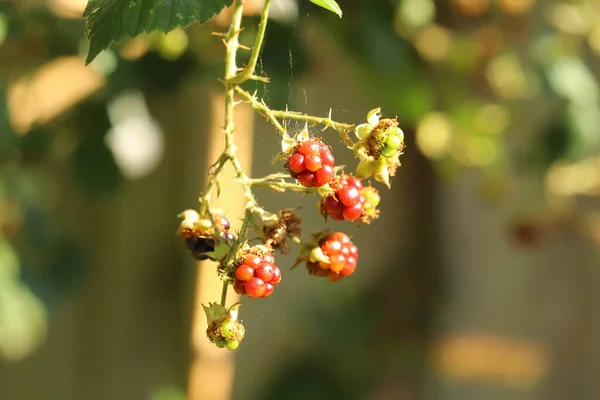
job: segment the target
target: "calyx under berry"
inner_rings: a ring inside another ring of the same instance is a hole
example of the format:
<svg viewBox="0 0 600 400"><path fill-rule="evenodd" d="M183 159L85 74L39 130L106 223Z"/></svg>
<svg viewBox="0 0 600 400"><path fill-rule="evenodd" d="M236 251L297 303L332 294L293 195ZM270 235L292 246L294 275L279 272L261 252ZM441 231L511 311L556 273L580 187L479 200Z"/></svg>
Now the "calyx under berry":
<svg viewBox="0 0 600 400"><path fill-rule="evenodd" d="M236 240L236 236L230 231L230 223L221 210L216 209L212 209L211 213L216 226L215 228L208 217L202 217L194 210L186 210L179 215L183 219L180 224L177 234L184 239L186 245L195 259L200 260L210 259L216 261L221 260L227 253L231 244Z"/></svg>
<svg viewBox="0 0 600 400"><path fill-rule="evenodd" d="M295 215L294 209L285 208L280 210L276 215L271 214L271 218L263 218L264 224L263 230L264 236L264 241L266 245L279 250L282 254L287 254L290 249L288 238L299 243L302 232L301 229L301 219Z"/></svg>

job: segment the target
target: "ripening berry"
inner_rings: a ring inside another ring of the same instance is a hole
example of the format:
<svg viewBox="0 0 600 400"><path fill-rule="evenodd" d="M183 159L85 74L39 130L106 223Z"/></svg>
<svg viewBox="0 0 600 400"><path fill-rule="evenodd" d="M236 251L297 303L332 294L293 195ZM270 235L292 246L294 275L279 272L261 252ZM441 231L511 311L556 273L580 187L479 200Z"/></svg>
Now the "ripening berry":
<svg viewBox="0 0 600 400"><path fill-rule="evenodd" d="M334 160L329 147L317 139L310 139L298 143L289 156L286 167L292 177L298 180L301 185L307 187L321 187L327 184L333 180L335 176L333 168Z"/></svg>
<svg viewBox="0 0 600 400"><path fill-rule="evenodd" d="M351 221L360 220L367 223L378 215L374 205L370 203L368 205L369 209L366 211L367 201L366 193L372 198L378 196L376 190L370 186L365 188L362 184L359 179L351 175L339 175L330 185L335 191L334 195L330 195L322 199L320 206L321 213L326 217L330 217L335 220L344 220Z"/></svg>
<svg viewBox="0 0 600 400"><path fill-rule="evenodd" d="M280 283L281 279L281 272L279 268L274 265L275 259L272 254L265 252L264 248L261 250L256 250L244 257L234 265L237 265L236 271L229 276L233 281L233 287L236 293L254 298L263 297L268 297L274 291L274 286Z"/></svg>
<svg viewBox="0 0 600 400"><path fill-rule="evenodd" d="M356 268L358 251L347 235L341 232L335 232L327 234L318 241L318 248L313 248L307 265L310 274L325 277L333 281L338 281L341 277L351 275ZM319 261L309 261L317 259ZM321 254L316 257L315 254Z"/></svg>

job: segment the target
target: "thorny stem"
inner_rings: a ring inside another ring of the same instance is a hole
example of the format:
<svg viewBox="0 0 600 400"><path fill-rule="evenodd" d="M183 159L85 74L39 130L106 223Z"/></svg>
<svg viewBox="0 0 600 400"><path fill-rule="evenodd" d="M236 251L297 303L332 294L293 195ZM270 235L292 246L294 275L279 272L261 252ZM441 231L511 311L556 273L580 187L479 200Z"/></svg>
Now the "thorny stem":
<svg viewBox="0 0 600 400"><path fill-rule="evenodd" d="M227 88L225 98L225 124L224 128L225 136L225 149L217 162L217 166L213 173L206 191L203 197L204 208L209 208L210 196L212 189L218 178L218 174L227 160L231 162L235 170L237 177L241 180L248 203L255 203L253 196L248 185L244 183L248 178L245 172L242 168L236 154L236 149L234 141L234 131L235 127L234 122L234 86L226 84ZM236 57L239 44L239 35L243 11L244 0L234 0L233 13L229 29L226 38L225 81L235 76L237 68L236 61ZM228 287L228 280L223 278L223 284L221 302L225 306ZM240 241L244 233L240 231Z"/></svg>
<svg viewBox="0 0 600 400"><path fill-rule="evenodd" d="M226 303L227 292L228 288L228 278L224 277L223 280L223 285L222 289L221 298L220 304L225 307Z"/></svg>
<svg viewBox="0 0 600 400"><path fill-rule="evenodd" d="M240 87L235 88L236 93L246 100L253 108L272 122L283 135L285 133L285 129L281 126L277 120L277 118L284 119L291 119L310 122L314 124L320 124L335 129L340 135L344 143L348 148L353 149L354 145L348 134L355 129L355 125L348 124L337 122L331 119L331 117L317 117L294 111L272 110L261 101Z"/></svg>
<svg viewBox="0 0 600 400"><path fill-rule="evenodd" d="M268 82L268 79L253 75L256 67L265 33L271 0L265 0L261 14L261 18L253 49L248 63L240 74L227 79L228 83L233 84L240 84L250 79L259 80Z"/></svg>
<svg viewBox="0 0 600 400"><path fill-rule="evenodd" d="M231 248L223 264L227 268L233 259L240 244L245 241L250 224L254 215L265 215L266 211L259 207L252 192L252 187L268 187L274 190L283 191L287 189L309 193L320 193L323 188L307 188L281 179L275 180L275 176L269 176L259 179L251 179L243 168L236 154L236 146L234 140L235 125L234 120L235 92L239 95L258 112L266 117L283 136L287 135L286 130L277 119L292 119L320 124L337 130L344 143L348 148L353 149L354 145L348 134L354 130L354 125L340 123L332 120L331 115L327 118L316 117L293 111L278 111L269 109L265 103L238 86L249 80L256 80L268 82L267 78L259 77L254 75L257 62L264 39L271 0L265 0L261 14L259 27L249 62L239 74L236 62L237 51L240 47L239 38L244 4L244 0L234 0L232 16L230 26L224 40L226 46L225 71L223 82L226 88L225 99L225 147L222 153L212 167L207 185L200 199L200 215L207 215L212 225L216 226L210 207L211 193L216 188L219 193L219 177L226 163L230 162L235 171L237 180L242 184L246 200L245 215L237 240ZM229 281L228 277L224 277L221 299L221 305L225 306ZM222 243L221 235L215 234L215 238Z"/></svg>
<svg viewBox="0 0 600 400"><path fill-rule="evenodd" d="M298 184L297 183L287 182L283 180L273 181L266 180L264 179L251 179L248 183L253 187L267 187L272 189L275 191L282 191L289 190L301 192L306 193L319 193L323 191L323 188L319 187L305 187Z"/></svg>

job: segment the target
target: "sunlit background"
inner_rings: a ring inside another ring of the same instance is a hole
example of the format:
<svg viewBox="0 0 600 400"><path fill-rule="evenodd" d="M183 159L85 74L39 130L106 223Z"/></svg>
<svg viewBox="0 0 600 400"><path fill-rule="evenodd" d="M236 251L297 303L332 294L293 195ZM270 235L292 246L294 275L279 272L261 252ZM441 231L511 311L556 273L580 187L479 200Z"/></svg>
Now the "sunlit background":
<svg viewBox="0 0 600 400"><path fill-rule="evenodd" d="M341 0L342 20L304 0L274 0L258 72L272 82L247 84L273 108L304 111L349 123L363 123L367 111L380 106L387 117L398 117L408 145L391 190L377 186L382 193L381 218L368 227L321 220L314 197L257 191L259 201L270 211L299 206L305 234L326 227L345 230L360 247L359 267L353 277L334 283L309 276L301 267L289 272L296 254L277 257L284 279L269 300L247 300L240 310L247 334L235 355L209 346L197 330L195 303L221 291L207 264L196 266L175 234L180 210L195 207L209 167L221 150L223 43L210 32L225 30L227 10L208 24L122 40L85 67L86 42L81 17L85 0L0 0L0 400L103 400L340 399L409 400L599 399L600 391L600 0ZM245 165L255 177L282 170L267 163L279 148L277 132L260 117L252 120L250 110L239 105L238 142ZM331 130L311 132L332 144L336 160L351 173L356 163ZM248 1L241 43L251 46L262 1ZM242 215L232 191L226 209L234 226ZM303 128L289 120L292 132ZM233 182L222 190L237 190Z"/></svg>

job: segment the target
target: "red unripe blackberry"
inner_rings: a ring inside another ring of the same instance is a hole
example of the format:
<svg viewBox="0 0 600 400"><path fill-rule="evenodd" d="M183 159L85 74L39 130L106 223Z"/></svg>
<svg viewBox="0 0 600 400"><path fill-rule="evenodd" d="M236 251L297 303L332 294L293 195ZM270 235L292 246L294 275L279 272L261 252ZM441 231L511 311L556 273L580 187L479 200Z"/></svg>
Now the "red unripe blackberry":
<svg viewBox="0 0 600 400"><path fill-rule="evenodd" d="M233 273L229 274L235 291L240 294L255 298L262 297L267 297L274 291L274 286L280 283L281 279L281 270L273 264L275 260L272 254L268 253L264 246L257 246L254 248L249 248L248 254L235 263L236 267Z"/></svg>
<svg viewBox="0 0 600 400"><path fill-rule="evenodd" d="M321 237L318 243L319 251L313 248L310 252L309 260L306 264L310 274L320 276L324 276L331 280L336 281L342 277L351 275L356 268L358 251L347 235L341 232L334 232L327 234L317 234L317 238ZM315 259L319 261L309 261Z"/></svg>
<svg viewBox="0 0 600 400"><path fill-rule="evenodd" d="M300 184L306 187L321 187L332 181L335 177L335 173L333 169L334 161L330 147L324 144L319 139L310 139L299 143L288 154L288 160L286 166L292 177L298 180Z"/></svg>
<svg viewBox="0 0 600 400"><path fill-rule="evenodd" d="M377 194L373 187L364 188L361 182L355 177L351 175L340 175L332 181L330 185L335 192L333 195L329 195L321 200L320 207L321 213L326 217L330 217L335 220L341 220L354 221L359 219L364 222L368 223L373 218L377 218L378 212L375 208L376 205L366 203L366 197L363 192L367 193L371 198Z"/></svg>

